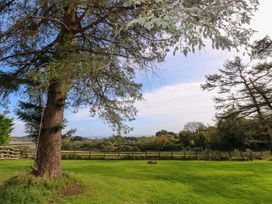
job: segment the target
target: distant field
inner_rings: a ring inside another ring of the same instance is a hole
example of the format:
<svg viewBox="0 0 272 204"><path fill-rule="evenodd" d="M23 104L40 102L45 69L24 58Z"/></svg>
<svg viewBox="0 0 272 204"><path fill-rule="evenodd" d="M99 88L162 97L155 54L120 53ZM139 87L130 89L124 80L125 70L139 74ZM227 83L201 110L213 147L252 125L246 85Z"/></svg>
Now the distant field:
<svg viewBox="0 0 272 204"><path fill-rule="evenodd" d="M90 204L94 203L99 204L165 204L228 204L272 204L272 162L266 161L240 162L222 162L200 161L160 161L154 165L147 164L146 161L104 161L64 160L63 165L64 169L73 172L87 187L86 191L80 196L66 197L62 203L85 204ZM4 181L18 172L29 168L32 163L32 160L18 160L14 161L0 161L0 185Z"/></svg>

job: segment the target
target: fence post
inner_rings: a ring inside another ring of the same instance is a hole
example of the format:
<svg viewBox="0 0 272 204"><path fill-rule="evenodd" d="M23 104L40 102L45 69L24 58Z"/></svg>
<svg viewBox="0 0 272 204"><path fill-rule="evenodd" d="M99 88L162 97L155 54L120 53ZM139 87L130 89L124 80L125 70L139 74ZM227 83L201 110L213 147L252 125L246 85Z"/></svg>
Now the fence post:
<svg viewBox="0 0 272 204"><path fill-rule="evenodd" d="M75 159L76 155L76 150L74 149L73 159Z"/></svg>
<svg viewBox="0 0 272 204"><path fill-rule="evenodd" d="M244 159L244 157L242 151L240 151L240 154L243 161Z"/></svg>
<svg viewBox="0 0 272 204"><path fill-rule="evenodd" d="M199 160L198 156L198 152L199 151L195 150L195 154L196 160Z"/></svg>
<svg viewBox="0 0 272 204"><path fill-rule="evenodd" d="M183 157L185 161L186 159L186 150L183 151Z"/></svg>
<svg viewBox="0 0 272 204"><path fill-rule="evenodd" d="M147 151L145 151L145 159L147 159Z"/></svg>
<svg viewBox="0 0 272 204"><path fill-rule="evenodd" d="M159 150L158 154L158 158L160 161L161 152Z"/></svg>
<svg viewBox="0 0 272 204"><path fill-rule="evenodd" d="M91 150L89 150L89 160L91 160Z"/></svg>
<svg viewBox="0 0 272 204"><path fill-rule="evenodd" d="M207 153L207 157L209 161L210 159L210 150L208 148Z"/></svg>
<svg viewBox="0 0 272 204"><path fill-rule="evenodd" d="M254 155L252 150L250 149L251 160L254 160Z"/></svg>
<svg viewBox="0 0 272 204"><path fill-rule="evenodd" d="M104 149L104 161L106 157L106 149Z"/></svg>
<svg viewBox="0 0 272 204"><path fill-rule="evenodd" d="M171 159L174 159L173 152L171 152Z"/></svg>
<svg viewBox="0 0 272 204"><path fill-rule="evenodd" d="M29 149L27 149L26 152L26 159L28 159L28 153Z"/></svg>
<svg viewBox="0 0 272 204"><path fill-rule="evenodd" d="M232 162L232 155L230 150L229 153L229 158Z"/></svg>

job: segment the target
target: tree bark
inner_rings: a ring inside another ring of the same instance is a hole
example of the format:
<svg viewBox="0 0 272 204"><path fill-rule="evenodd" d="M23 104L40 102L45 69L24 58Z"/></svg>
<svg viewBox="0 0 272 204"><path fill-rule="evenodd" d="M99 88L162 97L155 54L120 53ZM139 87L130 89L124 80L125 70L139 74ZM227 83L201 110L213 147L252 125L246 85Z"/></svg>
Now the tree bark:
<svg viewBox="0 0 272 204"><path fill-rule="evenodd" d="M64 116L65 101L67 94L68 89L69 77L65 78L66 77L56 77L56 79L51 81L48 91L48 96L47 103L42 123L42 129L39 141L37 154L35 163L35 167L33 171L37 176L47 178L56 178L61 176L61 132L63 124ZM75 51L67 49L67 45L71 45L72 49L75 42L74 37L77 31L78 26L77 19L77 8L78 0L72 0L71 3L64 8L65 12L63 19L63 21L66 27L62 29L61 33L59 36L59 43L58 47L59 51L54 58L60 60L66 57L66 53L73 52Z"/></svg>
<svg viewBox="0 0 272 204"><path fill-rule="evenodd" d="M47 178L55 178L60 177L62 173L61 170L61 133L63 124L64 114L65 100L67 91L66 84L58 82L54 82L49 85L48 91L48 95L47 104L44 113L42 124L42 128L40 136L38 145L38 149L36 158L34 172L36 176Z"/></svg>

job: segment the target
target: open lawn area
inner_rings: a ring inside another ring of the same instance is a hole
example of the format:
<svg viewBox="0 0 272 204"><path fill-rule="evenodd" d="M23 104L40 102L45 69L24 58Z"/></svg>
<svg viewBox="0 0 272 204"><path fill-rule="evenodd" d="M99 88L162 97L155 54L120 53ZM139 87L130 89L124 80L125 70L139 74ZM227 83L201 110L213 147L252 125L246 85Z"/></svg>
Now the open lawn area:
<svg viewBox="0 0 272 204"><path fill-rule="evenodd" d="M91 203L112 204L143 204L145 203L162 204L180 203L185 204L189 203L196 204L229 204L233 203L242 204L251 204L272 203L272 162L266 161L240 162L219 162L197 161L158 161L158 164L151 165L144 161L94 161L72 160L66 160L62 162L64 170L74 173L76 177L82 181L86 187L85 191L81 195L62 198L62 203L87 204ZM0 161L0 184L20 171L27 170L31 165L33 161L29 160L17 160L13 161Z"/></svg>

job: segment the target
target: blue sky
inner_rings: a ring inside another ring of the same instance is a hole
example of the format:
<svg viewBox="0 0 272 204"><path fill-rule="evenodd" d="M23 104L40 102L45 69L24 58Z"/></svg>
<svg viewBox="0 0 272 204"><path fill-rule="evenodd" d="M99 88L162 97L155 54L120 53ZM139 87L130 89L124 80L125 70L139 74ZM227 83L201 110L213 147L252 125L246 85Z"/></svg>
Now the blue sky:
<svg viewBox="0 0 272 204"><path fill-rule="evenodd" d="M148 77L143 73L139 73L138 78L144 85L143 91L145 100L135 104L139 111L138 116L134 121L127 124L135 129L129 135L141 136L139 135L151 135L161 129L165 129L177 132L183 129L185 123L191 121L199 121L208 124L213 124L213 118L215 113L214 106L212 99L212 94L201 90L200 86L205 80L205 75L214 73L221 68L226 60L240 53L218 50L213 50L208 46L203 50L193 54L189 54L186 58L182 54L174 56L170 55L166 57L165 62L156 65L159 67L158 76L148 75ZM67 110L65 116L68 120L68 128L77 128L77 135L93 137L105 137L114 134L109 127L97 118L90 118L88 114L88 109L83 109L74 114ZM260 7L253 20L251 26L257 31L252 40L260 39L266 35L272 36L272 25L271 27L272 14L271 10L272 6L272 0L260 0ZM20 136L24 135L24 124L15 118L15 126L12 135Z"/></svg>

